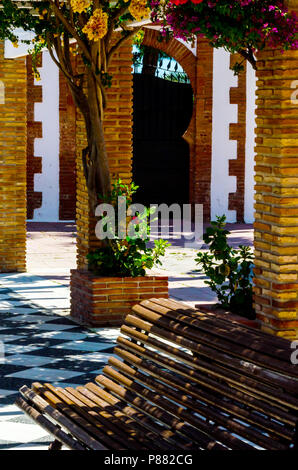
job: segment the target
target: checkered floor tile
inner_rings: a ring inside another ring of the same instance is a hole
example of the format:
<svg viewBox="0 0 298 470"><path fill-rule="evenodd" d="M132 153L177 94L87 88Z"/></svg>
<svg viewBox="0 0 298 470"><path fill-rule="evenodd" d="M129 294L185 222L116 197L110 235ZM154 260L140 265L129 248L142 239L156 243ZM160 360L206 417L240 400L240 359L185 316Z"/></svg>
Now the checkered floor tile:
<svg viewBox="0 0 298 470"><path fill-rule="evenodd" d="M113 352L115 341L119 333L119 329L111 328L99 330L95 333L81 327L64 317L44 314L37 308L29 304L9 290L0 287L0 450L44 450L53 439L43 429L36 425L26 416L14 404L19 388L25 384L30 386L32 381L50 382L63 387L70 386L77 386L93 380L100 372Z"/></svg>

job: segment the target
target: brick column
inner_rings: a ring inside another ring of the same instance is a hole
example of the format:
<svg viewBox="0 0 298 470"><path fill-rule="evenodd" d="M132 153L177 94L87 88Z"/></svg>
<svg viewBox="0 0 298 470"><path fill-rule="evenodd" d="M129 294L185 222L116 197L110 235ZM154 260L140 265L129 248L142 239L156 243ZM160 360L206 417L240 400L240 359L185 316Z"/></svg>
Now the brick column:
<svg viewBox="0 0 298 470"><path fill-rule="evenodd" d="M298 106L291 101L293 81L298 80L298 51L289 51L282 54L278 51L264 50L258 56L257 126L256 149L256 181L255 230L255 304L257 315L263 329L276 335L292 338L298 337L298 138ZM298 0L291 0L290 6L298 11Z"/></svg>
<svg viewBox="0 0 298 470"><path fill-rule="evenodd" d="M0 42L0 82L2 90L0 104L0 272L21 272L26 270L26 156L27 152L26 145L26 88L26 63L25 58L13 59L4 59L4 45Z"/></svg>
<svg viewBox="0 0 298 470"><path fill-rule="evenodd" d="M61 71L59 71L59 85L60 89L59 102L60 131L59 174L59 186L60 190L59 195L59 220L75 220L76 204L76 155L76 114L75 107L68 84Z"/></svg>
<svg viewBox="0 0 298 470"><path fill-rule="evenodd" d="M133 79L131 67L132 61L132 48L130 43L125 43L114 56L111 62L109 73L113 76L111 88L107 92L108 105L105 113L104 128L106 144L108 155L112 180L121 178L123 182L127 183L131 182L132 172L132 105ZM88 252L100 246L100 242L95 236L95 218L90 212L89 207L87 190L83 171L81 151L86 145L85 129L81 114L77 112L77 209L76 213L77 221L77 265L78 269L84 269L87 267L86 258Z"/></svg>
<svg viewBox="0 0 298 470"><path fill-rule="evenodd" d="M193 196L192 201L196 204L203 204L204 214L204 221L210 222L211 198L211 176L212 154L212 121L213 77L213 49L210 45L208 40L199 38L197 46L196 77L196 119L195 142L195 159L193 167Z"/></svg>

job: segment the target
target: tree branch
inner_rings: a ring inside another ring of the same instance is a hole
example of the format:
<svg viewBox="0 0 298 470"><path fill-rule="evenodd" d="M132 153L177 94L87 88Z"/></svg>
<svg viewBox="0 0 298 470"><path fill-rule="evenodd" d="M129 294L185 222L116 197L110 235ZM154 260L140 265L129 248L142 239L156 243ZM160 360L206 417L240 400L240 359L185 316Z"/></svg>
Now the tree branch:
<svg viewBox="0 0 298 470"><path fill-rule="evenodd" d="M82 40L78 34L76 30L67 20L61 11L56 5L53 0L49 0L50 3L54 11L56 16L60 21L73 38L76 39L82 51L85 56L90 62L91 64L91 57L88 49L86 45Z"/></svg>
<svg viewBox="0 0 298 470"><path fill-rule="evenodd" d="M252 66L255 71L257 69L257 65L255 57L251 48L250 47L246 50L244 49L240 49L238 52L241 56L245 58Z"/></svg>
<svg viewBox="0 0 298 470"><path fill-rule="evenodd" d="M142 26L135 28L134 29L129 31L125 30L127 33L126 35L121 37L116 43L115 45L111 47L109 51L107 53L107 64L108 66L112 57L115 53L121 46L125 41L132 37L141 29L142 29Z"/></svg>

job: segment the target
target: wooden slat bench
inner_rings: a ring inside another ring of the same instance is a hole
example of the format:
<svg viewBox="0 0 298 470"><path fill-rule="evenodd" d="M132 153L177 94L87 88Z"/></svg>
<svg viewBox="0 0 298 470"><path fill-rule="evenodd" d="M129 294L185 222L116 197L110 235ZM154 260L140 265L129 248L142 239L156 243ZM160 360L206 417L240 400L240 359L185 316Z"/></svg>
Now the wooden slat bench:
<svg viewBox="0 0 298 470"><path fill-rule="evenodd" d="M298 397L298 366L291 364L290 358L293 351L290 342L224 319L215 313L202 313L176 301L159 299L151 299L133 307L132 312L125 319L115 352L102 374L96 378L96 382L77 387L64 389L47 384L33 383L31 389L25 386L21 388L16 404L56 438L51 449L59 449L62 443L72 449L115 450L187 451L204 449L227 450L242 450L257 449L282 450L297 447Z"/></svg>

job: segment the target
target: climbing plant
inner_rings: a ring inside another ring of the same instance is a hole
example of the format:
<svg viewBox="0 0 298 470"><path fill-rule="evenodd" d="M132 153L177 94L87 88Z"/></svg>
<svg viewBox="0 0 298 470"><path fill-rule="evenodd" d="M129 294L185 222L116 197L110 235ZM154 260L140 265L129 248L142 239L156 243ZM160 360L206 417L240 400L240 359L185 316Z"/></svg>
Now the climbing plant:
<svg viewBox="0 0 298 470"><path fill-rule="evenodd" d="M153 21L161 24L163 36L167 38L171 36L188 40L192 40L197 36L205 37L210 40L210 44L216 48L222 47L232 53L238 52L247 60L256 68L255 52L262 49L266 46L273 49L280 48L285 50L298 48L297 34L298 30L296 14L289 12L285 1L281 0L274 1L269 0L150 0L152 11L151 17ZM236 72L242 70L239 62L236 66Z"/></svg>

